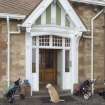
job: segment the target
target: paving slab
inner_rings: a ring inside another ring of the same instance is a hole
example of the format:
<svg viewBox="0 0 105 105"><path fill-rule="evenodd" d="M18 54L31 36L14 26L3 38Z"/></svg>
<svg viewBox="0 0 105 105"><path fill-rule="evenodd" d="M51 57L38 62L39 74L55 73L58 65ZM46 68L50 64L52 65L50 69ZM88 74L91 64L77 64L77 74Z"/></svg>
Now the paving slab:
<svg viewBox="0 0 105 105"><path fill-rule="evenodd" d="M101 96L97 95L92 96L89 100L84 100L83 97L75 96L64 96L60 98L63 99L66 101L62 102L56 103L56 105L105 105L105 98L104 100ZM37 97L39 98L33 97L29 97L24 100L20 100L19 98L16 98L14 103L12 104L9 103L4 99L0 101L0 105L55 105L55 103L50 102L50 98L48 97Z"/></svg>

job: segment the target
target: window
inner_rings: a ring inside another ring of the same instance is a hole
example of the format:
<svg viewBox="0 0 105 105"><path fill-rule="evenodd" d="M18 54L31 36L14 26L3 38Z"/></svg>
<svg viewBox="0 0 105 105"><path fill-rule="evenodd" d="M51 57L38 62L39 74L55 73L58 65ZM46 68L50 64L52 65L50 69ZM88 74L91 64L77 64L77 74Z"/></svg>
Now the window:
<svg viewBox="0 0 105 105"><path fill-rule="evenodd" d="M53 68L53 53L51 53L50 49L47 53L46 57L47 59L46 58L46 63L45 67L48 68Z"/></svg>
<svg viewBox="0 0 105 105"><path fill-rule="evenodd" d="M69 72L70 70L70 57L69 50L66 50L65 53L65 72Z"/></svg>
<svg viewBox="0 0 105 105"><path fill-rule="evenodd" d="M61 37L53 36L53 46L61 47L62 45L62 38Z"/></svg>
<svg viewBox="0 0 105 105"><path fill-rule="evenodd" d="M35 45L36 45L36 37L33 37L32 40L32 44Z"/></svg>
<svg viewBox="0 0 105 105"><path fill-rule="evenodd" d="M32 49L32 73L35 73L36 71L36 53L35 55L36 49Z"/></svg>
<svg viewBox="0 0 105 105"><path fill-rule="evenodd" d="M40 69L45 69L46 68L47 69L52 68L56 68L56 63L57 59L56 55L57 57L57 52L54 50L50 50L52 49L48 50L42 49L40 51L40 60L39 58L40 64L39 62L40 66Z"/></svg>
<svg viewBox="0 0 105 105"><path fill-rule="evenodd" d="M70 38L65 38L65 47L70 47Z"/></svg>
<svg viewBox="0 0 105 105"><path fill-rule="evenodd" d="M39 39L39 45L42 46L49 46L49 36L40 36Z"/></svg>
<svg viewBox="0 0 105 105"><path fill-rule="evenodd" d="M36 39L38 38L38 39L39 44L37 44L41 47L45 46L43 47L50 47L48 46L53 47L63 47L63 37L55 36L52 35L52 37L48 36L50 35L46 35L44 36L39 36L39 38L37 37L34 36L32 39L32 45L35 46L36 46ZM64 44L65 47L70 47L71 43L71 42L70 38L65 38L64 41L65 39ZM51 39L50 40L50 38L51 38ZM51 44L50 45L50 43L51 43Z"/></svg>

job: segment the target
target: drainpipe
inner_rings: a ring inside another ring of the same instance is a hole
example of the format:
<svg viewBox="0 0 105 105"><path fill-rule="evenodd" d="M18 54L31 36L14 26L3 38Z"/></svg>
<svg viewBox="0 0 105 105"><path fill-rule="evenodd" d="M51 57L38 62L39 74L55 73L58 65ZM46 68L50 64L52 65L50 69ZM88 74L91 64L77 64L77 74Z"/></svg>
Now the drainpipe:
<svg viewBox="0 0 105 105"><path fill-rule="evenodd" d="M93 55L94 41L93 37L94 33L94 21L103 13L103 9L95 15L91 20L91 79L93 82L94 78L94 71L93 67L94 61L93 62L94 58L93 60L94 56L93 58L94 55ZM94 84L92 84L92 94L94 94Z"/></svg>
<svg viewBox="0 0 105 105"><path fill-rule="evenodd" d="M7 39L7 84L9 88L10 84L10 26L9 17L8 15L6 19L7 23L7 36L8 34Z"/></svg>
<svg viewBox="0 0 105 105"><path fill-rule="evenodd" d="M7 85L9 88L10 84L10 34L14 34L12 33L19 34L20 32L20 27L23 25L19 24L17 25L18 31L10 32L10 18L13 19L17 19L22 20L27 16L23 15L17 15L2 13L0 13L0 18L2 18L6 19L7 29Z"/></svg>
<svg viewBox="0 0 105 105"><path fill-rule="evenodd" d="M104 30L104 40L105 38L105 7L104 10L104 28L103 26ZM105 52L104 54L104 81L105 79ZM105 51L105 40L104 42L104 53Z"/></svg>
<svg viewBox="0 0 105 105"><path fill-rule="evenodd" d="M10 29L10 17L8 15L6 19L7 23L7 85L9 88L10 84L10 34L15 34L13 33L18 34L20 34L20 25L21 27L20 23L18 26L17 24L18 31L11 32Z"/></svg>

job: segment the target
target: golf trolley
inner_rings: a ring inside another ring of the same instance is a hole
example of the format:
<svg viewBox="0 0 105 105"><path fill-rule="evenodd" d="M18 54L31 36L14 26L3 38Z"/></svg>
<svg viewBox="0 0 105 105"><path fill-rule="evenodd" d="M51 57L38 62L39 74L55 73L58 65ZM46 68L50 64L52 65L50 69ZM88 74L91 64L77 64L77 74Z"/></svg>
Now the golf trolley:
<svg viewBox="0 0 105 105"><path fill-rule="evenodd" d="M17 90L20 89L20 77L16 82L15 80L13 87L8 90L5 95L5 96L7 99L9 103L13 103L15 99L15 97L14 96Z"/></svg>
<svg viewBox="0 0 105 105"><path fill-rule="evenodd" d="M78 85L74 88L74 95L81 96L83 96L85 100L88 100L91 96L92 95L91 90L91 85L96 81L85 80L84 82Z"/></svg>
<svg viewBox="0 0 105 105"><path fill-rule="evenodd" d="M105 99L105 79L104 81L104 88L103 90L104 91L97 93Z"/></svg>

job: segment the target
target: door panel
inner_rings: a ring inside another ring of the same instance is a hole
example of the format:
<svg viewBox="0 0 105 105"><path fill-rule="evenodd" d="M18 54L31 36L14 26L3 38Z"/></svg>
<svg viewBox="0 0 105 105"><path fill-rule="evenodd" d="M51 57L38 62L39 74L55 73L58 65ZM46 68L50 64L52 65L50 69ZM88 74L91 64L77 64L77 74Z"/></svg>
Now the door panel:
<svg viewBox="0 0 105 105"><path fill-rule="evenodd" d="M57 83L59 88L62 89L62 75L63 77L62 70L62 64L63 66L62 59L62 50L59 50L57 54L57 65L58 63L57 68L58 73L57 78Z"/></svg>
<svg viewBox="0 0 105 105"><path fill-rule="evenodd" d="M49 49L51 50L43 49L41 49L40 52L40 83L46 83L50 82L51 83L56 83L57 81L57 52L58 51L54 50Z"/></svg>
<svg viewBox="0 0 105 105"><path fill-rule="evenodd" d="M56 70L52 69L47 69L45 70L41 70L40 73L40 81L43 81L44 83L49 82L54 82L55 84L57 75Z"/></svg>

